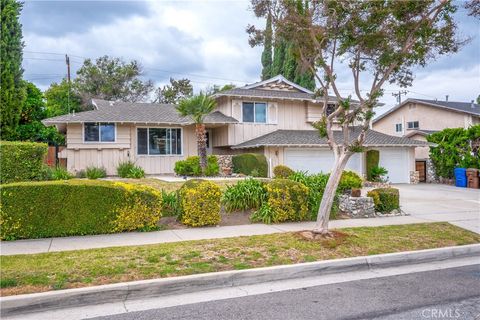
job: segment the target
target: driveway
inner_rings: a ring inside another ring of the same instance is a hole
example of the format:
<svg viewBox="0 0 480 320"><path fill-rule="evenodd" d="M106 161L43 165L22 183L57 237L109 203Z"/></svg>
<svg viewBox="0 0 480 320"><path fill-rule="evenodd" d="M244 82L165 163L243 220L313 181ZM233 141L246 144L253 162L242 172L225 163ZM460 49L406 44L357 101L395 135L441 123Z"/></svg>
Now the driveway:
<svg viewBox="0 0 480 320"><path fill-rule="evenodd" d="M400 202L402 210L409 214L413 217L433 221L448 221L458 226L475 232L480 233L480 189L459 188L457 187L439 184L419 184L415 185L403 184L393 185L400 190Z"/></svg>

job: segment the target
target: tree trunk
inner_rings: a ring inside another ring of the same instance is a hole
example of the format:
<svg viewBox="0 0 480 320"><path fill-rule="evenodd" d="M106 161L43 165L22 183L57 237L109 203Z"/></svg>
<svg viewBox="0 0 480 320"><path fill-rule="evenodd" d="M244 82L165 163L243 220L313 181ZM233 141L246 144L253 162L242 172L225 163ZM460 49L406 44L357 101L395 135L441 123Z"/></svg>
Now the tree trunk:
<svg viewBox="0 0 480 320"><path fill-rule="evenodd" d="M199 161L202 172L202 174L205 174L205 172L207 165L207 157L206 138L206 134L205 125L202 123L197 123L195 129L196 129L197 143L197 149L199 157Z"/></svg>
<svg viewBox="0 0 480 320"><path fill-rule="evenodd" d="M351 155L343 153L337 158L336 156L334 166L324 191L320 206L318 211L317 220L313 230L314 233L320 234L324 234L328 233L328 224L331 210L335 196L337 188L341 178L342 173Z"/></svg>

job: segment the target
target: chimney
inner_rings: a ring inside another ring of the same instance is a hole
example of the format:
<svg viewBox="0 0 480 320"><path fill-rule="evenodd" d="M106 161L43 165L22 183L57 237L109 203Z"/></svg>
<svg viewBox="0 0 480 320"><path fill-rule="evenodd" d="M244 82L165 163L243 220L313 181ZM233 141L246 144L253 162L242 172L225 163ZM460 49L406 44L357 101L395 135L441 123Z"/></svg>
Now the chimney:
<svg viewBox="0 0 480 320"><path fill-rule="evenodd" d="M449 95L446 95L446 102L448 102Z"/></svg>

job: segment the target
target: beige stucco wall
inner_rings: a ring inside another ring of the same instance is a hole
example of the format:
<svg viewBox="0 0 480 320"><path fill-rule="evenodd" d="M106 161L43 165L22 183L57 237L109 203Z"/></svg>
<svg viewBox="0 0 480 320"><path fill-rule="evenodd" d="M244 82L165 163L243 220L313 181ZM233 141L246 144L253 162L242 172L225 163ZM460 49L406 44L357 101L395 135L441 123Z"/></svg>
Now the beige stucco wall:
<svg viewBox="0 0 480 320"><path fill-rule="evenodd" d="M430 148L428 147L416 147L415 150L415 159L420 160L425 160L429 158L429 152ZM425 136L418 134L416 134L412 136L409 138L416 140L423 141L427 141Z"/></svg>
<svg viewBox="0 0 480 320"><path fill-rule="evenodd" d="M373 124L373 129L380 132L391 135L402 136L408 133L407 122L412 121L419 121L419 130L442 130L446 128L469 127L472 123L472 116L461 113L438 108L422 104L414 103L408 103ZM395 125L402 122L403 126L403 132L395 132Z"/></svg>
<svg viewBox="0 0 480 320"><path fill-rule="evenodd" d="M144 169L146 174L164 174L173 173L173 169L176 161L183 160L188 156L197 154L194 126L183 127L182 134L183 155L137 155L136 147L137 143L136 130L137 126L130 124L117 124L116 130L117 134L115 143L83 143L83 124L69 124L67 127L67 148L62 152L61 156L67 158L67 169L72 172L77 172L85 169L89 166L104 167L107 171L107 175L116 175L116 168L120 162L131 160ZM147 124L138 127L164 128L173 126Z"/></svg>

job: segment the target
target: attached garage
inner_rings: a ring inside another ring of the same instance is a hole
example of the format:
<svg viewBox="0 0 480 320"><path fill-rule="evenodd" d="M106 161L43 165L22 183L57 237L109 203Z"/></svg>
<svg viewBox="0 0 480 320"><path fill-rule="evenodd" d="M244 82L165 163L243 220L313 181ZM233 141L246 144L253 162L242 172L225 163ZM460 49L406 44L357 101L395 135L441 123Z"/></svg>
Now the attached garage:
<svg viewBox="0 0 480 320"><path fill-rule="evenodd" d="M412 167L410 156L410 148L378 148L380 157L379 162L379 166L383 167L388 170L389 181L393 183L410 183L410 167Z"/></svg>
<svg viewBox="0 0 480 320"><path fill-rule="evenodd" d="M284 161L287 166L295 170L307 171L310 173L317 173L321 172L326 173L330 172L334 163L334 156L332 150L325 148L285 148L284 153ZM354 154L349 160L347 164L347 168L362 174L362 154Z"/></svg>

